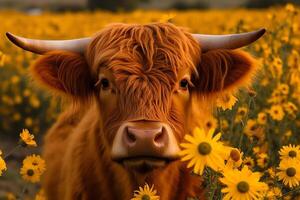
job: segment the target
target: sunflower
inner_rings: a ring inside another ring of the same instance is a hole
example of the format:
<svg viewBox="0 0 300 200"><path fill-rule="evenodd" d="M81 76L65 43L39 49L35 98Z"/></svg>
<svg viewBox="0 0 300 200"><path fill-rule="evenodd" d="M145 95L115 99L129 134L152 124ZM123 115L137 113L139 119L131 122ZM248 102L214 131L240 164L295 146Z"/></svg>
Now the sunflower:
<svg viewBox="0 0 300 200"><path fill-rule="evenodd" d="M233 200L256 199L262 199L263 195L263 193L267 191L268 186L264 183L259 181L260 177L260 173L250 171L247 166L244 166L241 171L237 169L228 170L224 171L223 175L224 177L219 179L225 186L221 191L226 194L223 198L224 200L228 200L235 199Z"/></svg>
<svg viewBox="0 0 300 200"><path fill-rule="evenodd" d="M36 167L36 168L41 174L44 173L44 172L46 168L46 164L44 160L38 155L32 154L34 155L28 156L23 160L23 165L31 165L35 167Z"/></svg>
<svg viewBox="0 0 300 200"><path fill-rule="evenodd" d="M220 125L219 125L222 130L227 130L229 128L229 124L227 120L226 119L222 119L220 122Z"/></svg>
<svg viewBox="0 0 300 200"><path fill-rule="evenodd" d="M0 149L0 176L2 176L3 171L6 171L7 169L5 161L2 157L2 155L1 157L2 153Z"/></svg>
<svg viewBox="0 0 300 200"><path fill-rule="evenodd" d="M209 131L205 132L203 129L195 128L193 132L193 136L187 134L184 138L189 143L183 143L179 145L184 149L178 154L182 157L181 160L186 161L190 160L187 166L189 168L194 166L194 173L202 175L205 165L211 168L214 170L218 170L224 168L224 160L226 156L227 147L223 146L223 145L219 140L222 134L220 133L213 137L214 129L210 129Z"/></svg>
<svg viewBox="0 0 300 200"><path fill-rule="evenodd" d="M258 159L257 157L257 165L262 168L265 168L267 166L268 162L268 155L265 153L261 153L257 155Z"/></svg>
<svg viewBox="0 0 300 200"><path fill-rule="evenodd" d="M231 94L225 94L221 96L222 97L217 98L216 102L216 106L222 108L222 110L231 110L233 106L234 106L237 101L237 98Z"/></svg>
<svg viewBox="0 0 300 200"><path fill-rule="evenodd" d="M280 159L282 160L297 159L300 163L300 145L295 145L289 144L288 146L284 146L280 149L279 153L280 155Z"/></svg>
<svg viewBox="0 0 300 200"><path fill-rule="evenodd" d="M157 191L153 189L155 188L154 187L152 184L151 189L147 183L146 184L144 187L145 188L139 187L139 190L134 191L134 197L130 199L133 200L159 200L159 196L156 195Z"/></svg>
<svg viewBox="0 0 300 200"><path fill-rule="evenodd" d="M234 122L235 120L235 123L239 123L247 114L248 112L248 108L246 107L239 107L236 114L235 118Z"/></svg>
<svg viewBox="0 0 300 200"><path fill-rule="evenodd" d="M23 165L21 169L20 170L20 174L21 174L23 179L30 182L35 183L40 181L40 178L43 173L44 173L45 169L45 162L44 160L40 158L40 156L33 155L31 156L27 156L23 161Z"/></svg>
<svg viewBox="0 0 300 200"><path fill-rule="evenodd" d="M267 121L267 114L264 112L260 112L259 114L258 112L257 120L258 124L263 125L265 125Z"/></svg>
<svg viewBox="0 0 300 200"><path fill-rule="evenodd" d="M245 157L243 161L243 164L249 167L249 168L253 168L254 166L254 160L250 157Z"/></svg>
<svg viewBox="0 0 300 200"><path fill-rule="evenodd" d="M20 174L21 174L23 179L26 181L34 183L36 183L40 181L40 178L41 174L37 168L32 165L23 165L21 169L20 170Z"/></svg>
<svg viewBox="0 0 300 200"><path fill-rule="evenodd" d="M36 200L46 200L45 193L44 195L44 190L42 189L36 194L35 199Z"/></svg>
<svg viewBox="0 0 300 200"><path fill-rule="evenodd" d="M282 193L280 188L276 187L271 187L268 191L265 196L268 200L276 200L280 198L278 197L282 197Z"/></svg>
<svg viewBox="0 0 300 200"><path fill-rule="evenodd" d="M22 144L22 145L27 146L29 146L36 147L37 145L34 139L34 135L30 134L28 130L27 129L23 129L21 133L20 132L20 136Z"/></svg>
<svg viewBox="0 0 300 200"><path fill-rule="evenodd" d="M279 165L279 168L277 169L281 170L277 173L279 180L282 180L285 185L290 187L291 188L299 185L300 179L300 163L298 160L294 159L290 159L288 160L282 160Z"/></svg>
<svg viewBox="0 0 300 200"><path fill-rule="evenodd" d="M293 103L292 102L288 102L283 105L286 112L290 114L295 114L298 110L297 106Z"/></svg>
<svg viewBox="0 0 300 200"><path fill-rule="evenodd" d="M284 95L288 95L289 93L289 86L286 84L281 83L281 84L278 85L277 89Z"/></svg>
<svg viewBox="0 0 300 200"><path fill-rule="evenodd" d="M269 111L269 113L273 120L280 121L282 120L285 114L283 109L282 106L278 105L273 105Z"/></svg>
<svg viewBox="0 0 300 200"><path fill-rule="evenodd" d="M229 155L227 159L226 158L227 163L226 161L226 167L230 168L233 169L231 168L236 168L240 167L243 161L242 162L243 152L240 151L240 150L236 148L232 148L229 153Z"/></svg>
<svg viewBox="0 0 300 200"><path fill-rule="evenodd" d="M267 172L270 178L274 179L276 175L275 170L273 167L271 167L267 169Z"/></svg>
<svg viewBox="0 0 300 200"><path fill-rule="evenodd" d="M264 132L264 128L260 126L259 125L256 121L257 120L251 119L250 118L247 122L245 127L244 128L244 132L248 137L255 138L261 141L264 140L265 136Z"/></svg>
<svg viewBox="0 0 300 200"><path fill-rule="evenodd" d="M15 195L13 193L9 192L7 193L6 194L6 200L16 200L17 199Z"/></svg>

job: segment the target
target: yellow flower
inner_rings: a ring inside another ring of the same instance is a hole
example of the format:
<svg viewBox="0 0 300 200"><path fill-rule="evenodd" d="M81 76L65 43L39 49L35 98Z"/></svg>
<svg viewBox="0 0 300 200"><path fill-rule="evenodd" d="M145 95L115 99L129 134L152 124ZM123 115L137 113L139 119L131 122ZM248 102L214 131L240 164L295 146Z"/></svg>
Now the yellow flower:
<svg viewBox="0 0 300 200"><path fill-rule="evenodd" d="M254 154L257 154L261 152L261 150L260 146L256 146L252 148Z"/></svg>
<svg viewBox="0 0 300 200"><path fill-rule="evenodd" d="M222 131L223 130L227 130L229 128L229 124L227 120L226 119L222 119L220 122L220 125L219 125Z"/></svg>
<svg viewBox="0 0 300 200"><path fill-rule="evenodd" d="M280 121L282 120L284 116L284 112L282 106L278 105L273 105L269 111L269 113L273 120Z"/></svg>
<svg viewBox="0 0 300 200"><path fill-rule="evenodd" d="M226 194L225 195L222 200L228 200L235 199L233 200L256 199L262 199L263 195L263 194L267 189L268 188L266 184L262 182L259 181L260 177L260 173L250 171L247 166L244 166L240 172L238 169L228 170L224 171L223 175L224 177L219 180L226 186L221 191Z"/></svg>
<svg viewBox="0 0 300 200"><path fill-rule="evenodd" d="M257 165L262 168L265 168L267 166L268 160L268 155L265 153L261 153L257 155L258 157L257 161Z"/></svg>
<svg viewBox="0 0 300 200"><path fill-rule="evenodd" d="M215 129L217 126L217 120L213 117L207 117L207 118L203 120L203 128L206 130Z"/></svg>
<svg viewBox="0 0 300 200"><path fill-rule="evenodd" d="M269 168L268 168L267 172L271 178L275 178L276 174L275 173L275 169L271 167Z"/></svg>
<svg viewBox="0 0 300 200"><path fill-rule="evenodd" d="M277 56L278 57L274 57L272 64L270 66L271 72L273 77L279 77L277 78L281 77L282 73L282 64L283 66L281 58Z"/></svg>
<svg viewBox="0 0 300 200"><path fill-rule="evenodd" d="M189 143L183 143L179 145L184 149L178 154L182 157L181 160L186 161L190 160L187 166L189 168L194 167L193 171L197 174L202 175L206 165L214 170L218 170L224 167L224 159L226 155L226 148L219 140L222 134L220 133L213 137L214 129L210 129L209 131L205 132L203 129L195 128L193 132L193 136L189 135L185 135L184 139Z"/></svg>
<svg viewBox="0 0 300 200"><path fill-rule="evenodd" d="M44 190L42 189L36 194L35 199L36 200L46 200L45 193L44 195Z"/></svg>
<svg viewBox="0 0 300 200"><path fill-rule="evenodd" d="M38 170L34 166L30 165L23 165L21 169L20 170L20 174L21 174L23 179L26 181L34 183L36 183L40 181L40 177L41 175Z"/></svg>
<svg viewBox="0 0 300 200"><path fill-rule="evenodd" d="M277 91L281 91L279 92L284 95L288 95L289 93L289 86L286 84L280 83L282 84L279 84L277 88L279 90Z"/></svg>
<svg viewBox="0 0 300 200"><path fill-rule="evenodd" d="M231 94L225 94L221 96L222 97L217 98L216 102L216 106L222 108L224 110L231 110L233 106L234 106L237 101L237 98Z"/></svg>
<svg viewBox="0 0 300 200"><path fill-rule="evenodd" d="M280 159L283 160L297 159L300 163L300 145L295 145L289 144L288 146L284 146L280 149L279 153L280 155Z"/></svg>
<svg viewBox="0 0 300 200"><path fill-rule="evenodd" d="M16 200L17 199L15 195L14 194L9 192L9 193L6 194L6 200Z"/></svg>
<svg viewBox="0 0 300 200"><path fill-rule="evenodd" d="M243 161L244 165L248 166L249 168L253 168L254 166L254 160L250 157L245 157Z"/></svg>
<svg viewBox="0 0 300 200"><path fill-rule="evenodd" d="M268 191L266 195L267 199L270 200L276 200L281 199L278 197L282 197L282 193L280 188L276 187L271 187Z"/></svg>
<svg viewBox="0 0 300 200"><path fill-rule="evenodd" d="M294 12L295 10L295 8L293 4L289 3L287 5L286 3L285 9L289 12Z"/></svg>
<svg viewBox="0 0 300 200"><path fill-rule="evenodd" d="M40 181L40 178L43 173L45 170L45 162L44 160L40 158L40 156L33 155L31 156L27 156L23 161L23 165L21 169L20 170L20 174L21 174L23 179L29 182L35 183Z"/></svg>
<svg viewBox="0 0 300 200"><path fill-rule="evenodd" d="M249 119L247 122L247 123L244 129L244 133L249 137L254 137L258 139L263 140L265 136L264 133L264 131L263 127L259 126L255 119Z"/></svg>
<svg viewBox="0 0 300 200"><path fill-rule="evenodd" d="M25 125L29 127L31 127L33 123L33 121L31 117L27 117L25 120Z"/></svg>
<svg viewBox="0 0 300 200"><path fill-rule="evenodd" d="M295 115L296 114L298 110L297 106L293 103L292 102L288 102L283 105L284 106L284 110L289 114L291 115Z"/></svg>
<svg viewBox="0 0 300 200"><path fill-rule="evenodd" d="M174 13L167 13L169 14L165 14L160 18L159 22L165 23L168 22L172 22L172 21L176 16L176 14Z"/></svg>
<svg viewBox="0 0 300 200"><path fill-rule="evenodd" d="M42 175L46 169L46 164L44 160L38 155L32 154L34 155L27 156L23 161L23 165L31 165L37 168L37 169Z"/></svg>
<svg viewBox="0 0 300 200"><path fill-rule="evenodd" d="M241 121L247 114L248 113L248 109L245 107L239 107L236 114L235 119L235 123L237 123Z"/></svg>
<svg viewBox="0 0 300 200"><path fill-rule="evenodd" d="M263 125L265 125L267 121L267 114L264 112L260 112L259 114L258 112L257 120L258 124Z"/></svg>
<svg viewBox="0 0 300 200"><path fill-rule="evenodd" d="M279 165L279 168L277 169L281 170L277 173L279 180L282 180L285 185L291 188L299 185L300 177L300 163L298 160L294 159L290 160L282 160Z"/></svg>
<svg viewBox="0 0 300 200"><path fill-rule="evenodd" d="M0 176L2 176L3 171L6 171L7 169L5 161L2 157L2 152L0 149Z"/></svg>
<svg viewBox="0 0 300 200"><path fill-rule="evenodd" d="M139 187L139 190L134 191L134 197L130 199L133 200L159 200L159 196L155 195L158 193L156 192L158 191L154 190L154 186L152 185L151 189L147 183L146 184L144 187L145 188Z"/></svg>
<svg viewBox="0 0 300 200"><path fill-rule="evenodd" d="M31 146L36 147L37 145L34 139L34 135L30 134L28 130L27 129L23 129L21 133L20 134L21 141L22 141L25 146Z"/></svg>
<svg viewBox="0 0 300 200"><path fill-rule="evenodd" d="M233 148L229 151L229 155L226 159L227 163L226 161L226 167L230 168L231 169L240 167L243 161L242 162L243 152L240 151L240 150L236 148Z"/></svg>

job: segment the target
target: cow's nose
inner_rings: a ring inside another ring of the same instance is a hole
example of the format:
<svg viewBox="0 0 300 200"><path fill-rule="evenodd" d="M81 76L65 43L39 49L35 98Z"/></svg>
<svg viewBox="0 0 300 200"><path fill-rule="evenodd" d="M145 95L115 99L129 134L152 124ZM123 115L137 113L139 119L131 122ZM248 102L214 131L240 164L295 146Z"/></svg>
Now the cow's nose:
<svg viewBox="0 0 300 200"><path fill-rule="evenodd" d="M168 135L165 128L163 126L154 128L143 128L131 126L128 126L128 127L124 129L123 137L123 141L128 150L129 155L142 156L154 156L161 155L163 151L164 152L168 145Z"/></svg>

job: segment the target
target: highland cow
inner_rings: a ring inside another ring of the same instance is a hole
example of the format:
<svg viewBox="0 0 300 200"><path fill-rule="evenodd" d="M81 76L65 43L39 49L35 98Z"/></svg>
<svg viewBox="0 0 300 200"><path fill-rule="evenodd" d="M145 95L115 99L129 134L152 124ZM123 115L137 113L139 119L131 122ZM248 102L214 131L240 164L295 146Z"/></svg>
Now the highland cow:
<svg viewBox="0 0 300 200"><path fill-rule="evenodd" d="M7 33L7 37L16 45L26 50L42 55L30 68L33 79L50 91L71 103L60 116L46 135L43 155L48 165L43 184L48 200L127 200L132 198L134 190L146 183L154 185L161 200L181 200L191 197L203 198L204 190L201 178L193 175L179 159L178 154L184 135L189 133L195 126L201 126L202 119L209 116L214 106L215 98L227 92L233 92L250 84L256 69L255 59L242 50L235 50L255 41L265 33L264 29L247 33L227 35L214 35L192 34L185 30L170 23L155 23L143 25L111 24L90 38L55 41L29 39Z"/></svg>

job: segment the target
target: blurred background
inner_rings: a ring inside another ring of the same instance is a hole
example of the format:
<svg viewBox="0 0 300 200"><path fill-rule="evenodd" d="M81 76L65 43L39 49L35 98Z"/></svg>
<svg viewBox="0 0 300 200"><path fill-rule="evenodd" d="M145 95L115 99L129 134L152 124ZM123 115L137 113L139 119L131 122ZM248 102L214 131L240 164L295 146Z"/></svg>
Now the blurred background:
<svg viewBox="0 0 300 200"><path fill-rule="evenodd" d="M300 85L300 79L294 78L292 82L287 78L290 71L286 67L290 65L289 56L293 54L296 67L298 71L300 38L298 7L300 0L0 0L0 149L4 156L10 154L5 159L8 168L0 179L0 199L15 199L18 195L20 199L30 199L39 188L39 184L26 183L19 175L19 171L23 158L33 153L37 154L41 152L43 134L53 123L64 106L60 99L53 98L46 92L39 89L29 77L28 67L38 56L14 47L4 36L7 31L26 37L45 39L67 39L90 36L108 24L113 22L134 23L167 22L186 27L192 32L213 34L236 33L250 31L262 27L266 27L269 34L263 39L247 48L253 55L257 56L263 66L270 66L261 73L254 86L255 90L258 94L255 107L246 119L256 117L257 113L268 110L272 104L268 100L279 83L284 83L290 86L289 100L293 102L296 106L300 105L299 99L300 88L292 88L292 84ZM14 147L18 145L20 131L24 128L28 129L35 137L39 146L35 148L22 148L15 151ZM283 134L290 130L290 138L299 142L299 135L292 135L299 127L287 117L284 128L277 129ZM240 106L247 105L251 97L247 94L245 99L241 98L229 114L220 114L221 117L233 119ZM221 120L208 119L216 128ZM292 117L296 122L300 117L297 111ZM244 124L236 126L241 128L233 130L242 132ZM277 148L285 141L279 137ZM235 137L229 137L230 143L236 143ZM271 124L275 131L278 127L276 123ZM234 120L228 120L227 124L234 124ZM290 142L289 138L284 142Z"/></svg>
<svg viewBox="0 0 300 200"><path fill-rule="evenodd" d="M94 10L99 9L113 11L130 11L138 8L145 9L176 9L180 10L193 9L225 8L235 8L239 7L254 8L264 8L276 5L283 5L289 3L299 4L300 2L299 0L235 0L163 0L165 1L159 0L0 0L0 8L5 9L9 8L12 9L25 10L33 12L39 12L43 10L62 11L76 11L89 9L90 10Z"/></svg>

